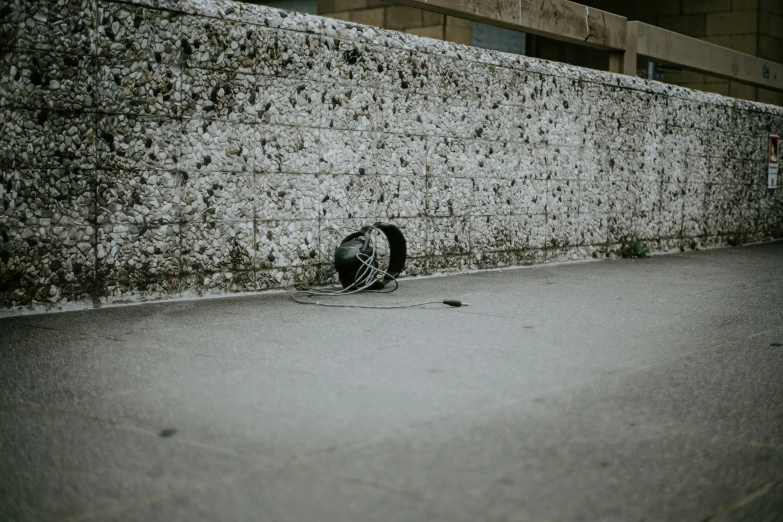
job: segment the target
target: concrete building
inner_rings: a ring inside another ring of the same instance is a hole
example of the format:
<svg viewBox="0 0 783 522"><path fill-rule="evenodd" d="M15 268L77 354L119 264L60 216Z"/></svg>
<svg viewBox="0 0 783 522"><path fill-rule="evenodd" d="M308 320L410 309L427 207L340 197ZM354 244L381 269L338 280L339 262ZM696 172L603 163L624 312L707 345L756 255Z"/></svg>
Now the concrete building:
<svg viewBox="0 0 783 522"><path fill-rule="evenodd" d="M609 70L609 53L531 35L523 35L519 33L378 0L284 0L256 2L404 32L452 42L510 52L604 70ZM585 0L579 3L625 16L630 20L638 20L779 63L783 61L783 3L778 0L665 0L655 2L640 0ZM754 101L783 105L783 93L763 89L687 71L679 72L670 69L656 74L657 79L691 88ZM647 74L650 65L641 59L638 66L640 73Z"/></svg>

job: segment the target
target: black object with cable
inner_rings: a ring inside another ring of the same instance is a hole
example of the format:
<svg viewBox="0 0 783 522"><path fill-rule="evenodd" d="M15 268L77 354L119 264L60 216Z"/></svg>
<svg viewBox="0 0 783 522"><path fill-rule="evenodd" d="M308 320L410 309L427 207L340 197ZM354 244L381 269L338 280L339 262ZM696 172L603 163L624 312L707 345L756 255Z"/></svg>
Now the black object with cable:
<svg viewBox="0 0 783 522"><path fill-rule="evenodd" d="M364 261L371 259L372 268L383 278L376 277L371 289L380 290L391 282L395 282L404 269L407 258L407 244L405 238L400 229L393 224L378 222L373 225L365 226L359 231L349 235L343 240L335 252L334 263L338 276L343 288L349 288L356 285L364 279L362 270L367 268ZM375 260L375 248L373 234L374 229L380 230L386 237L389 243L390 251L389 265L386 271L380 271Z"/></svg>
<svg viewBox="0 0 783 522"><path fill-rule="evenodd" d="M452 307L461 307L469 305L456 300L433 301L404 305L378 306L313 302L300 299L304 297L339 297L363 292L382 293L393 293L399 286L397 279L404 269L407 258L407 244L404 236L398 227L390 223L378 222L372 225L365 226L345 237L335 251L333 263L338 274L338 278L343 288L339 290L310 290L294 292L291 297L298 303L321 306L334 307L378 309L393 309L410 308L434 304L445 304ZM383 233L387 240L390 248L389 265L385 270L378 267L377 252L374 235L376 231ZM338 231L346 227L331 227L328 231ZM386 287L393 284L391 288Z"/></svg>

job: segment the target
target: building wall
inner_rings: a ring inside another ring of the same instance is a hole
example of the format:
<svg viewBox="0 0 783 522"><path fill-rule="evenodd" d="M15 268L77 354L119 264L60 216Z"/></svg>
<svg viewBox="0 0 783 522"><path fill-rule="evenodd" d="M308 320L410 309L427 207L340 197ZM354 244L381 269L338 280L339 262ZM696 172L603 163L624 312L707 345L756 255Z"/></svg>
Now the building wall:
<svg viewBox="0 0 783 522"><path fill-rule="evenodd" d="M339 238L327 233L335 226L352 228L381 219L400 225L410 246L407 275L547 262L616 255L625 240L640 239L657 251L739 243L783 234L783 196L766 188L767 135L783 132L783 109L606 73L259 6L219 0L138 0L122 3L105 0L12 1L2 10L0 81L0 304L7 306L86 300L98 303L196 293L259 290L334 281L330 260L318 251L331 252Z"/></svg>
<svg viewBox="0 0 783 522"><path fill-rule="evenodd" d="M776 0L759 0L759 33L758 56L783 64L783 2ZM783 106L783 93L758 88L758 100L764 102Z"/></svg>
<svg viewBox="0 0 783 522"><path fill-rule="evenodd" d="M625 16L630 20L638 20L752 55L783 63L783 18L781 12L783 5L779 0L664 0L655 2L640 0L631 2L616 0L584 0L579 3ZM745 99L783 105L783 93L766 90L697 73L687 71L682 74L666 74L663 81L705 91ZM567 44L544 38L534 38L531 55L547 59L607 70L609 61L608 53ZM647 63L640 58L637 68L647 71Z"/></svg>
<svg viewBox="0 0 783 522"><path fill-rule="evenodd" d="M684 0L680 2L647 3L634 2L635 15L640 20L742 52L783 64L783 12L783 4L777 0L720 0L714 1ZM783 94L697 73L685 72L682 76L668 75L666 81L701 90L739 98L783 105Z"/></svg>
<svg viewBox="0 0 783 522"><path fill-rule="evenodd" d="M614 0L584 0L579 3L625 16L629 19L642 21L759 57L783 63L783 3L777 0L664 0L659 2ZM471 45L471 23L457 18L445 17L417 9L378 0L318 0L318 13L325 16ZM663 81L709 92L745 99L783 105L783 93L766 90L686 70L683 74L667 73ZM609 69L609 53L549 39L529 35L528 54L530 56L602 70ZM638 68L647 71L647 62L639 60Z"/></svg>
<svg viewBox="0 0 783 522"><path fill-rule="evenodd" d="M719 0L717 1L694 1L670 2L646 7L637 2L636 10L639 18L649 23L755 56L759 56L759 6L757 1L737 0ZM688 87L729 96L753 100L758 98L757 88L739 83L687 71L683 75L667 75L667 81Z"/></svg>

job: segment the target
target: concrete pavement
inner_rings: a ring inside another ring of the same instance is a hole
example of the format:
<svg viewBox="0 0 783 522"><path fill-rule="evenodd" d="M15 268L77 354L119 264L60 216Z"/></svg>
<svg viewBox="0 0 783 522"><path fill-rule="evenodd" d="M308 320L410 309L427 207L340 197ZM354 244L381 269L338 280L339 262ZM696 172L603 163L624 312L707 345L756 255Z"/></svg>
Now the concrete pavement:
<svg viewBox="0 0 783 522"><path fill-rule="evenodd" d="M407 303L447 298L465 299L471 307L394 310L331 309L301 306L282 294L158 304L0 319L0 519L7 520L499 521L782 520L783 511L783 242L633 260L613 260L403 281L397 294L349 298L365 304Z"/></svg>

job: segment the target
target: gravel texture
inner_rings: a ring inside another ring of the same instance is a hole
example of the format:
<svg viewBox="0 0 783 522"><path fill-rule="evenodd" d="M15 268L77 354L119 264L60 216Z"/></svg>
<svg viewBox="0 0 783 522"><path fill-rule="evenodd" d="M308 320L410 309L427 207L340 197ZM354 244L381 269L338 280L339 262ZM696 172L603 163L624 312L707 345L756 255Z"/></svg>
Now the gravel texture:
<svg viewBox="0 0 783 522"><path fill-rule="evenodd" d="M617 255L622 242L639 238L656 251L731 244L782 236L783 192L766 190L766 138L783 132L783 109L662 84L265 7L220 0L53 1L11 0L2 4L0 61L0 306L9 307L92 299L94 303L161 297L182 293L265 289L332 280L331 268L316 246L329 223L353 227L382 218L400 224L410 244L408 275Z"/></svg>

